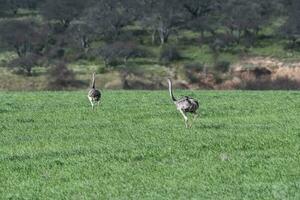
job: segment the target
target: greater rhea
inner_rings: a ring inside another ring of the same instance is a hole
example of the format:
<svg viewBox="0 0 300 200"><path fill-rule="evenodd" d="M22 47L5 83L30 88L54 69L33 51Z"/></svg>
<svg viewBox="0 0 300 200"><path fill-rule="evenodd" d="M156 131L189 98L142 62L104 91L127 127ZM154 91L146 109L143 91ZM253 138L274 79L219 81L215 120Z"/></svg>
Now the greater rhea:
<svg viewBox="0 0 300 200"><path fill-rule="evenodd" d="M194 114L194 120L195 120L198 114L197 113L197 109L199 108L199 104L197 100L191 97L185 96L177 100L174 96L173 94L172 87L172 83L170 79L168 79L169 89L169 93L172 100L176 106L177 110L181 113L184 119L186 128L188 128L188 120L187 113L191 113Z"/></svg>
<svg viewBox="0 0 300 200"><path fill-rule="evenodd" d="M101 92L95 88L95 73L93 73L92 78L92 87L89 91L88 94L88 98L92 106L92 109L94 109L94 105L97 103L99 105L101 97Z"/></svg>

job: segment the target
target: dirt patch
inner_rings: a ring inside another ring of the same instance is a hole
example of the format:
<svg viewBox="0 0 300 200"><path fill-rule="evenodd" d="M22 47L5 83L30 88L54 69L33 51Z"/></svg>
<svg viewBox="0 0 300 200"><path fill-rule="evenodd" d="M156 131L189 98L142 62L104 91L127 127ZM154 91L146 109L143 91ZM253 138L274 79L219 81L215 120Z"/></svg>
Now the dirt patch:
<svg viewBox="0 0 300 200"><path fill-rule="evenodd" d="M279 60L274 58L264 57L255 57L251 58L245 59L237 63L232 66L231 73L234 78L224 83L221 87L232 89L300 89L300 62L288 62ZM239 83L235 80L240 80ZM227 88L231 86L234 88Z"/></svg>

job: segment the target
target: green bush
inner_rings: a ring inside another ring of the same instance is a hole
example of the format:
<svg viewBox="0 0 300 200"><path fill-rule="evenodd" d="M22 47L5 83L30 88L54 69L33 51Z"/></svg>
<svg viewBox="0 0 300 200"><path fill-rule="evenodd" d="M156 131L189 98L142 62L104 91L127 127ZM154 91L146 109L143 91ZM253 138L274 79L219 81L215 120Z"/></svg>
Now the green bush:
<svg viewBox="0 0 300 200"><path fill-rule="evenodd" d="M200 63L194 62L192 63L187 63L184 65L185 73L187 77L190 81L192 83L197 83L199 81L198 74L203 71L204 67L204 65Z"/></svg>
<svg viewBox="0 0 300 200"><path fill-rule="evenodd" d="M54 89L54 90L67 88L75 86L78 86L78 81L76 81L75 77L75 73L67 67L66 63L62 62L57 62L55 65L50 67L48 71L48 88L50 89Z"/></svg>
<svg viewBox="0 0 300 200"><path fill-rule="evenodd" d="M167 46L163 47L160 53L160 61L162 61L164 63L168 63L173 61L180 60L182 57L179 51L176 46Z"/></svg>
<svg viewBox="0 0 300 200"><path fill-rule="evenodd" d="M214 66L214 70L220 72L225 73L229 71L230 67L230 62L228 61L220 61L216 62Z"/></svg>
<svg viewBox="0 0 300 200"><path fill-rule="evenodd" d="M184 64L184 68L187 70L192 70L198 72L199 72L203 71L204 67L204 64L196 62L190 62L192 63L188 63Z"/></svg>

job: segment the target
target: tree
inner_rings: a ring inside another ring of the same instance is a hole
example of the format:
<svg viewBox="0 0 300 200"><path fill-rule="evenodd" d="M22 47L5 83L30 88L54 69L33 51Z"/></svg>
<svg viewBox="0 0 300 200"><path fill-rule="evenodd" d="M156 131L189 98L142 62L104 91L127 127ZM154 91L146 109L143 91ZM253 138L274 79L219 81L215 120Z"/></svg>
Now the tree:
<svg viewBox="0 0 300 200"><path fill-rule="evenodd" d="M45 45L44 43L45 39L45 35L43 27L40 27L35 21L31 20L9 20L7 21L3 21L0 25L0 40L2 45L11 50L15 51L18 56L17 60L12 61L14 67L19 67L22 71L26 71L26 75L31 75L31 71L32 67L36 64L38 59L42 56Z"/></svg>
<svg viewBox="0 0 300 200"><path fill-rule="evenodd" d="M8 0L0 0L0 6L1 4L0 9L0 17L2 17L6 15L7 13L7 11L9 8Z"/></svg>
<svg viewBox="0 0 300 200"><path fill-rule="evenodd" d="M179 4L180 0L164 0L158 1L148 0L144 0L144 9L140 11L144 13L140 21L145 28L151 30L152 34L152 42L154 43L156 35L157 33L160 40L161 45L167 43L169 38L172 33L176 32L177 28L183 23L183 11Z"/></svg>
<svg viewBox="0 0 300 200"><path fill-rule="evenodd" d="M45 3L40 6L40 12L42 16L46 19L51 21L58 22L62 27L66 29L70 25L71 21L79 17L85 8L86 5L88 5L87 1L77 0L46 0Z"/></svg>
<svg viewBox="0 0 300 200"><path fill-rule="evenodd" d="M16 13L17 15L18 9L22 8L26 9L30 9L34 10L35 9L39 6L37 5L41 3L45 0L0 0L0 17L9 15L13 14L15 15Z"/></svg>
<svg viewBox="0 0 300 200"><path fill-rule="evenodd" d="M7 21L3 21L0 25L0 38L3 44L4 45L9 48L15 51L19 57L23 57L24 56L28 53L34 53L39 54L41 51L43 47L44 38L45 34L44 35L43 27L40 27L35 21L31 20L9 20Z"/></svg>
<svg viewBox="0 0 300 200"><path fill-rule="evenodd" d="M105 66L109 66L113 63L122 63L126 65L129 59L132 58L142 57L146 56L146 52L141 48L134 43L132 42L114 42L114 43L103 46L99 51L100 56L102 57L105 63Z"/></svg>
<svg viewBox="0 0 300 200"><path fill-rule="evenodd" d="M219 0L201 0L203 1L195 0L187 0L182 3L182 5L184 9L186 14L185 15L186 23L187 21L186 27L192 30L201 32L201 36L203 39L204 35L204 32L207 31L214 33L218 26L219 26L218 22L219 22L221 6L222 6L222 2Z"/></svg>
<svg viewBox="0 0 300 200"><path fill-rule="evenodd" d="M135 67L130 65L127 65L128 60L132 58L145 57L148 53L143 49L132 42L114 42L114 43L103 46L98 52L103 59L106 67L111 67L116 70L120 73L120 77L122 81L123 86L124 90L129 88L127 79L129 75L133 74L137 72Z"/></svg>
<svg viewBox="0 0 300 200"><path fill-rule="evenodd" d="M257 35L262 26L267 24L274 11L274 7L275 3L273 3L269 0L264 1L256 0L251 1L243 0L228 0L224 5L222 9L223 16L222 19L223 23L227 29L229 33L237 38L238 44L242 38L252 37L253 35Z"/></svg>
<svg viewBox="0 0 300 200"><path fill-rule="evenodd" d="M80 82L76 81L74 72L67 67L66 63L62 62L64 61L58 61L60 62L55 62L54 65L49 68L48 75L49 82L48 83L48 87L51 89L59 89L66 88L78 85L79 83Z"/></svg>
<svg viewBox="0 0 300 200"><path fill-rule="evenodd" d="M81 21L74 21L70 26L67 31L67 35L69 39L70 39L72 44L71 46L74 48L78 48L82 50L86 53L89 50L92 40L95 36L95 31L88 25L85 22Z"/></svg>
<svg viewBox="0 0 300 200"><path fill-rule="evenodd" d="M292 5L288 6L288 17L285 23L281 28L281 30L284 36L286 36L291 42L291 43L290 47L292 48L296 47L297 38L298 40L300 37L300 23L299 19L300 15L300 2L297 0L292 0L291 4Z"/></svg>
<svg viewBox="0 0 300 200"><path fill-rule="evenodd" d="M37 65L40 58L40 56L36 54L32 53L29 53L24 56L17 58L11 61L8 65L11 68L15 68L19 70L19 72L26 74L27 76L31 76L32 74L32 69Z"/></svg>
<svg viewBox="0 0 300 200"><path fill-rule="evenodd" d="M98 34L105 38L107 40L116 41L122 33L123 28L131 23L134 17L130 7L129 8L125 1L117 0L112 0L108 1L104 0L100 0L94 5L87 9L83 18L82 18L84 22Z"/></svg>
<svg viewBox="0 0 300 200"><path fill-rule="evenodd" d="M9 4L11 9L15 11L16 14L17 10L17 9L21 8L28 9L36 9L39 3L43 3L44 0L6 0Z"/></svg>

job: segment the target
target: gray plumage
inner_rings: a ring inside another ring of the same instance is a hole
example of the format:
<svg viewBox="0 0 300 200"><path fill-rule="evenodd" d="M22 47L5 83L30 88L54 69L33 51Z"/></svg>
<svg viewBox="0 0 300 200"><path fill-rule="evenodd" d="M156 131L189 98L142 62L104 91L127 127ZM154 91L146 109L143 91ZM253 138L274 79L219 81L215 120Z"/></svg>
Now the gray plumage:
<svg viewBox="0 0 300 200"><path fill-rule="evenodd" d="M88 99L89 99L92 106L92 109L94 109L94 106L96 102L99 105L101 98L101 92L95 88L95 73L93 73L92 80L92 87L89 91L88 94Z"/></svg>
<svg viewBox="0 0 300 200"><path fill-rule="evenodd" d="M184 118L186 127L188 127L188 119L186 115L187 113L191 113L194 114L194 120L195 120L198 114L197 113L198 107L199 109L199 104L197 100L191 97L186 96L179 99L178 100L174 97L172 89L172 83L170 79L168 79L169 88L169 92L170 96L176 107L179 112L180 110L180 112Z"/></svg>

